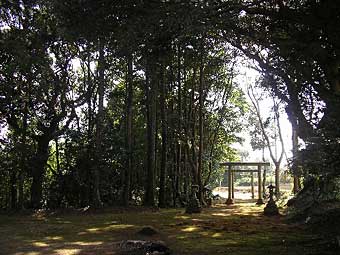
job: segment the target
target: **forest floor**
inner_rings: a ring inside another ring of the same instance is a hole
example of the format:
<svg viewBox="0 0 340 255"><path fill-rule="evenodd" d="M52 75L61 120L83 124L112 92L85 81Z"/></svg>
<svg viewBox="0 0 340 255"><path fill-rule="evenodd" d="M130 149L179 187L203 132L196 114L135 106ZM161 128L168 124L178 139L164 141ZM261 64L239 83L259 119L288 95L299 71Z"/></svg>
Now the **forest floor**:
<svg viewBox="0 0 340 255"><path fill-rule="evenodd" d="M125 209L121 208L109 208L98 211L73 211L41 212L23 215L0 215L0 255L41 255L46 254L57 255L102 255L117 254L117 243L123 240L162 240L172 249L173 254L188 255L228 254L232 255L281 254L339 254L330 250L322 238L306 229L304 225L287 224L284 216L267 217L263 215L263 206L256 206L253 200L241 200L230 206L216 204L211 208L205 208L201 214L186 215L183 209L166 209L156 210L137 207ZM149 238L136 233L144 226L152 226L159 233Z"/></svg>

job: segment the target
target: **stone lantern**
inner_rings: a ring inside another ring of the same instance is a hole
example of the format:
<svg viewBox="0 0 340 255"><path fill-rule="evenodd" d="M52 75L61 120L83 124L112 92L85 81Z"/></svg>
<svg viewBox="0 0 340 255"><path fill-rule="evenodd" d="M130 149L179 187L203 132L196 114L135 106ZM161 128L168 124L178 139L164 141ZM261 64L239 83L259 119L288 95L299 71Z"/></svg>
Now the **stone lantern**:
<svg viewBox="0 0 340 255"><path fill-rule="evenodd" d="M274 194L275 185L274 187L271 183L268 187L269 191L269 200L265 208L264 209L264 214L268 216L270 216L279 215L279 211L277 206L273 198Z"/></svg>
<svg viewBox="0 0 340 255"><path fill-rule="evenodd" d="M186 213L200 213L202 210L202 208L196 194L197 193L199 188L198 185L192 185L191 191L191 195L189 201L189 202L186 209Z"/></svg>

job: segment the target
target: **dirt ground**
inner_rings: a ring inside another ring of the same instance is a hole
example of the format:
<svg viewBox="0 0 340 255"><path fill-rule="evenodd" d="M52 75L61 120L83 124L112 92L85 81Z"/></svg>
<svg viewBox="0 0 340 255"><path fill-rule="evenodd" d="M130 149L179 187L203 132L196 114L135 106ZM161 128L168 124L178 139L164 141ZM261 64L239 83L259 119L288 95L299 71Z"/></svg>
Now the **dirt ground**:
<svg viewBox="0 0 340 255"><path fill-rule="evenodd" d="M235 198L238 199L251 199L251 186L238 186L236 185L234 189L235 191ZM215 195L219 195L224 198L228 198L228 187L216 187L213 191L214 196ZM291 192L292 192L293 184L289 183L282 183L280 186L280 191L286 194L287 195L292 195ZM254 197L257 198L258 193L258 189L257 185L254 185ZM268 190L265 191L268 193Z"/></svg>
<svg viewBox="0 0 340 255"><path fill-rule="evenodd" d="M263 215L263 206L256 206L253 200L237 200L234 205L227 206L219 203L211 208L205 208L201 214L186 215L183 209L164 209L160 210L144 208L111 208L98 211L89 210L85 211L41 212L23 215L0 215L0 255L41 255L46 254L57 255L102 255L117 254L117 242L124 240L163 240L173 253L180 255L221 254L236 255L245 254L250 255L255 254L296 254L300 255L309 254L338 254L331 251L324 241L300 225L286 223L283 216L267 217ZM142 236L136 233L144 226L153 226L159 233L151 237Z"/></svg>

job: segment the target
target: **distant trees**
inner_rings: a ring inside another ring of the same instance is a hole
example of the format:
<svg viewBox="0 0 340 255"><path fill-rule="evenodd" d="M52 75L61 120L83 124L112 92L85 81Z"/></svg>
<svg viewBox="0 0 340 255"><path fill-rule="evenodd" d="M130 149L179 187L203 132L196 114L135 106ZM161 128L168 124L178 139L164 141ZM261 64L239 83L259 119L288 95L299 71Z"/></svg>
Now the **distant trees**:
<svg viewBox="0 0 340 255"><path fill-rule="evenodd" d="M332 1L304 1L298 3L294 1L283 2L279 1L275 2L247 4L241 5L242 13L239 17L239 22L233 30L224 30L226 40L240 49L247 56L257 61L260 69L268 82L268 88L281 100L286 103L286 111L297 135L309 145L299 153L300 164L306 173L312 169L316 175L339 175L338 168L325 168L321 165L333 164L338 161L327 152L331 150L338 151L337 139L339 135L332 127L337 126L339 121L339 74L338 55L339 41L336 35L338 31L336 23L339 22L338 12L340 8L339 3ZM318 155L311 156L316 150Z"/></svg>
<svg viewBox="0 0 340 255"><path fill-rule="evenodd" d="M242 11L241 20L232 31L225 30L225 38L232 44L239 48L247 56L257 61L259 69L263 74L266 87L270 89L275 96L285 103L285 109L293 128L296 133L294 139L294 158L292 164L292 173L304 177L306 190L310 189L310 193L318 194L311 199L310 205L321 204L322 201L337 200L335 191L331 196L327 190L334 189L334 182L339 175L339 160L335 155L339 153L339 131L333 127L339 126L339 105L340 101L339 84L339 52L338 27L340 6L338 2L324 0L326 1L305 1L301 2L291 1L283 2L283 1L249 4L241 7ZM306 148L297 148L296 142L299 137L305 144ZM295 178L295 192L298 187L297 178Z"/></svg>
<svg viewBox="0 0 340 255"><path fill-rule="evenodd" d="M282 128L280 122L280 116L281 106L279 101L277 101L273 95L271 95L273 103L271 111L272 115L264 119L263 113L261 113L260 101L262 100L261 96L257 95L252 85L249 85L247 89L248 95L252 104L257 119L258 125L254 125L259 127L261 137L255 141L254 139L258 133L252 133L256 135L252 137L253 147L258 148L264 149L265 147L268 148L270 157L273 162L275 166L275 188L276 196L280 198L280 168L283 158L285 154L285 149L284 142L282 134Z"/></svg>

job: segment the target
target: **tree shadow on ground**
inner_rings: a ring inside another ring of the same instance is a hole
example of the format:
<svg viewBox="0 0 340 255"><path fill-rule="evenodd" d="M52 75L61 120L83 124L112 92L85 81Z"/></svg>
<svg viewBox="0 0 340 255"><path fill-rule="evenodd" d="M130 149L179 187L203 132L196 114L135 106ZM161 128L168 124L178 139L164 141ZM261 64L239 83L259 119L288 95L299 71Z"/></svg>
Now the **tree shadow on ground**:
<svg viewBox="0 0 340 255"><path fill-rule="evenodd" d="M117 243L123 240L135 239L144 240L162 240L177 254L262 254L266 252L271 254L333 254L328 252L320 253L319 237L307 232L303 226L286 224L282 217L264 217L263 212L263 206L256 206L254 201L240 201L236 200L236 204L229 206L220 203L211 208L205 208L201 214L185 214L183 209L167 209L161 210L139 209L133 208L124 212L107 209L93 213L77 214L66 214L0 216L0 243L1 249L0 254L13 255L41 255L45 254L60 255L118 254ZM147 225L155 227L159 233L152 237L137 235L138 230Z"/></svg>

